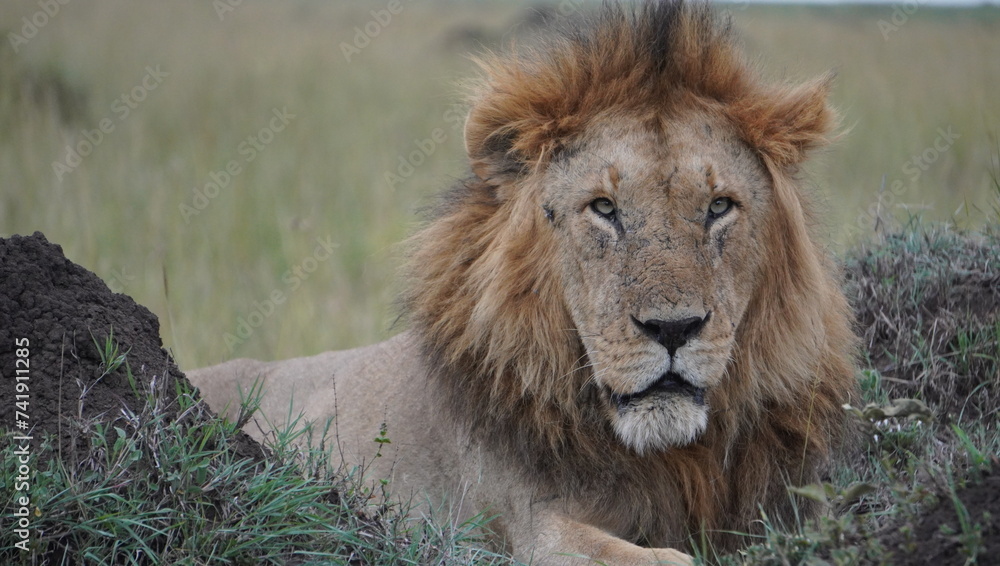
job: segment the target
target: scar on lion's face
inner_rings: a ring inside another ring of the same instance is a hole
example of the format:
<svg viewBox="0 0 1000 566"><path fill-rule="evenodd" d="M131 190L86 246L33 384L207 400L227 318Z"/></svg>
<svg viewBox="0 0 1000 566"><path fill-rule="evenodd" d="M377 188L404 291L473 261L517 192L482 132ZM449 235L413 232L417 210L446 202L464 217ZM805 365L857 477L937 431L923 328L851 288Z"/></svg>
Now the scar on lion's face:
<svg viewBox="0 0 1000 566"><path fill-rule="evenodd" d="M694 113L689 119L662 127L622 130L613 126L594 125L546 174L542 198L552 215L563 220L553 228L565 251L561 274L570 296L583 298L568 305L594 375L593 380L602 389L607 414L621 440L640 452L689 443L705 430L711 408L712 391L724 378L735 340L735 329L747 306L748 292L737 273L758 268L747 246L752 225L762 222L770 192L770 180L761 162L725 124Z"/></svg>

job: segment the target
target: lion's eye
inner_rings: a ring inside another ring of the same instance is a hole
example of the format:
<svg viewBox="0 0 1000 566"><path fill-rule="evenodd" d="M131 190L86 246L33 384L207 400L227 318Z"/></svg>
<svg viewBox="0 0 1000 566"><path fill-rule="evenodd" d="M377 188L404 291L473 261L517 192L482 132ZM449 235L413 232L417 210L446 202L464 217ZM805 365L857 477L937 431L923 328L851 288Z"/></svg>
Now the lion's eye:
<svg viewBox="0 0 1000 566"><path fill-rule="evenodd" d="M729 198L725 197L721 197L714 200L709 207L709 219L715 219L720 217L727 213L733 207L733 201Z"/></svg>
<svg viewBox="0 0 1000 566"><path fill-rule="evenodd" d="M614 215L616 211L614 204L608 198L600 198L593 201L591 204L592 209L603 216L610 217Z"/></svg>

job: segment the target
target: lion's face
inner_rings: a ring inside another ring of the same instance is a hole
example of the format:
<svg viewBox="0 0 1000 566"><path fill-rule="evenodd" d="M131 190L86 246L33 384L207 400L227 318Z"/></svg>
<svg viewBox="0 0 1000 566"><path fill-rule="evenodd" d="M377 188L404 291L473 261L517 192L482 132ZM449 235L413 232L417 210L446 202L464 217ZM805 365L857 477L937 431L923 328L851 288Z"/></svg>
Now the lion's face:
<svg viewBox="0 0 1000 566"><path fill-rule="evenodd" d="M690 443L706 428L712 391L724 378L733 351L736 332L753 291L761 254L754 242L771 200L771 185L763 164L723 121L695 113L677 121L634 120L631 126L596 125L552 163L542 177L543 213L548 217L559 246L566 305L581 339L608 414L621 441L640 453Z"/></svg>

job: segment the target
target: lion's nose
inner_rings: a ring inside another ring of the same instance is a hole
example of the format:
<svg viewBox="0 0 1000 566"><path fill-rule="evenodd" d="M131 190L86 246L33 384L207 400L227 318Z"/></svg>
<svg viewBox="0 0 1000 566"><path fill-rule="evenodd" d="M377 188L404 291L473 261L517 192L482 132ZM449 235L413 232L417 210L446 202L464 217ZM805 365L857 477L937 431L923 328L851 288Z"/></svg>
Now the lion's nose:
<svg viewBox="0 0 1000 566"><path fill-rule="evenodd" d="M690 317L668 321L652 319L641 322L634 317L632 319L642 332L666 348L672 357L676 351L691 339L697 336L710 318L711 312L709 312L703 317Z"/></svg>

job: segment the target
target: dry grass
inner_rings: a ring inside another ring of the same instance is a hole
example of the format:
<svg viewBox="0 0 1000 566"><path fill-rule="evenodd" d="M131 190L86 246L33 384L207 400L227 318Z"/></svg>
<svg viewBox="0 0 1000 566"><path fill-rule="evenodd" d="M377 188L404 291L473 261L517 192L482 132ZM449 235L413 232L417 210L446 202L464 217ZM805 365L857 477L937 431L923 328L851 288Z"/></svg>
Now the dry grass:
<svg viewBox="0 0 1000 566"><path fill-rule="evenodd" d="M1000 375L1000 271L997 267L997 253L1000 248L1000 234L994 231L976 236L960 235L945 229L927 228L891 234L878 244L863 246L848 264L848 274L869 365L881 375L885 394L892 398L919 398L932 405L947 419L995 422L1000 412L1000 385L995 378Z"/></svg>

